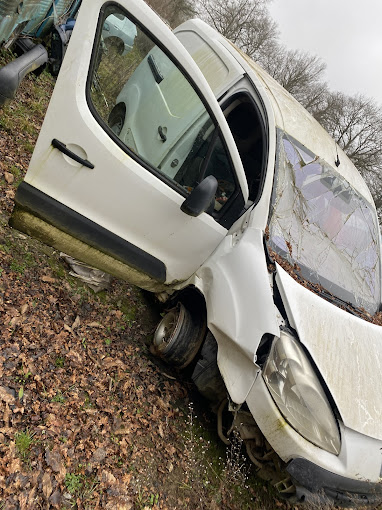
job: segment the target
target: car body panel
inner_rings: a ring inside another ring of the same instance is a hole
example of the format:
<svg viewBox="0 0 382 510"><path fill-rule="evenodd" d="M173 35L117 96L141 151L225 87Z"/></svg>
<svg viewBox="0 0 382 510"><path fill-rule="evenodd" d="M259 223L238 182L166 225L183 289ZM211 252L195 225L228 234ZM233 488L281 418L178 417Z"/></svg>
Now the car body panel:
<svg viewBox="0 0 382 510"><path fill-rule="evenodd" d="M190 54L197 64L207 81L211 89L217 98L229 89L243 76L244 72L243 68L237 61L233 60L229 53L220 43L221 36L214 30L200 20L195 19L187 21L176 28L173 32Z"/></svg>
<svg viewBox="0 0 382 510"><path fill-rule="evenodd" d="M373 203L372 196L365 182L354 165L343 151L334 141L327 132L297 100L257 64L244 53L228 41L221 41L240 63L250 76L254 74L262 82L267 95L271 103L275 118L276 125L293 137L315 154L319 154L329 165L334 166L338 155L340 163L337 170L345 179L365 197L368 202Z"/></svg>
<svg viewBox="0 0 382 510"><path fill-rule="evenodd" d="M52 98L25 180L29 184L54 199L162 261L167 269L166 284L187 279L209 256L226 234L227 230L206 213L197 218L190 217L179 210L185 198L151 172L142 170L142 165L120 148L97 121L90 110L86 96L88 73L99 14L104 1L99 0L83 2ZM190 56L173 34L145 3L122 0L121 4L145 27L149 27L154 37L167 47L174 57L193 76L193 80L218 121L222 133L228 145L245 201L248 194L248 188L237 149L223 115L213 94L203 76ZM53 148L51 142L53 138L60 140L72 151L83 158L96 162L94 169L86 168ZM79 44L81 52L76 51Z"/></svg>
<svg viewBox="0 0 382 510"><path fill-rule="evenodd" d="M345 311L323 299L297 282L278 265L276 281L277 281L291 326L297 331L300 340L307 349L327 385L345 425L362 434L382 441L382 387L381 383L382 359L381 327L370 323Z"/></svg>
<svg viewBox="0 0 382 510"><path fill-rule="evenodd" d="M262 376L258 376L246 399L247 404L256 422L269 443L285 462L289 462L292 458L304 458L327 470L350 479L370 481L374 483L379 483L382 458L382 442L356 432L340 424L341 440L341 450L338 456L321 449L301 436L282 416L270 394Z"/></svg>
<svg viewBox="0 0 382 510"><path fill-rule="evenodd" d="M260 229L245 228L244 231L225 238L211 258L197 271L194 283L205 296L207 308L207 326L218 342L218 365L232 400L236 403L243 403L259 371L256 361L256 352L264 334L278 335L280 318L277 317L277 310L274 304L263 244L263 233ZM256 313L261 309L261 313Z"/></svg>

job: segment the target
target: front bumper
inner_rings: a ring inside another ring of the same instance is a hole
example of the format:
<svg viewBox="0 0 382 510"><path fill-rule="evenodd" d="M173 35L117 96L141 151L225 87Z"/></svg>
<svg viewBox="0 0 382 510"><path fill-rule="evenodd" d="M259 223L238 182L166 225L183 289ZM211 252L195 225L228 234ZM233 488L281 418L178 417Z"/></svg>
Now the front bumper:
<svg viewBox="0 0 382 510"><path fill-rule="evenodd" d="M382 485L381 474L382 452L382 442L352 430L339 423L341 436L341 450L339 455L332 454L316 446L305 439L284 419L273 400L261 375L258 376L247 397L246 401L253 417L265 438L277 454L286 464L286 469L296 486L298 499L315 501L319 503L325 499L336 500L341 506L360 504L367 505L382 501Z"/></svg>
<svg viewBox="0 0 382 510"><path fill-rule="evenodd" d="M296 495L298 500L303 501L317 501L317 499L327 499L334 500L342 505L374 505L382 501L382 483L372 483L360 480L356 480L347 478L328 471L305 459L299 458L291 461L286 468L296 486Z"/></svg>

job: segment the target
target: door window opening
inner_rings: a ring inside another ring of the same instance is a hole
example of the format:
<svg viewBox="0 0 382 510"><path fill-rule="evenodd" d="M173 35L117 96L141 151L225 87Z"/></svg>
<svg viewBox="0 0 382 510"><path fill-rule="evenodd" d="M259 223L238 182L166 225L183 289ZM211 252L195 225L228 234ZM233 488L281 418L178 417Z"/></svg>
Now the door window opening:
<svg viewBox="0 0 382 510"><path fill-rule="evenodd" d="M249 201L252 203L256 201L261 190L265 166L265 137L264 128L259 113L247 96L241 94L234 99L224 110L227 122L230 128L240 156L247 180L249 192Z"/></svg>

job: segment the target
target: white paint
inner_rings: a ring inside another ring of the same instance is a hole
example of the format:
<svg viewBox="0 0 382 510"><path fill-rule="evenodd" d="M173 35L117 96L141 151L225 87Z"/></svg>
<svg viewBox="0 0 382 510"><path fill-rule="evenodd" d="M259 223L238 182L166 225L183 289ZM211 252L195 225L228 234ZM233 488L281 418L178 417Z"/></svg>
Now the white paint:
<svg viewBox="0 0 382 510"><path fill-rule="evenodd" d="M25 180L48 195L164 262L167 269L167 283L186 280L194 273L213 251L228 231L205 213L196 218L190 217L179 209L185 198L135 161L116 145L92 115L85 96L86 84L99 12L104 0L85 0L82 5L71 40ZM218 122L229 148L245 200L248 196L248 189L239 154L223 114L208 84L192 58L172 33L143 1L124 0L120 3L157 38L182 65L193 79ZM75 144L81 148L95 167L90 173L86 167L76 168L66 162L62 153L52 148L50 143L54 137L66 144Z"/></svg>
<svg viewBox="0 0 382 510"><path fill-rule="evenodd" d="M375 483L379 483L382 458L381 450L382 442L359 433L340 424L341 440L341 450L338 456L323 450L309 442L287 423L280 413L271 396L262 377L259 376L252 387L246 401L250 410L261 430L271 445L284 461L287 462L295 458L304 458L328 471L344 477L356 480L368 480Z"/></svg>
<svg viewBox="0 0 382 510"><path fill-rule="evenodd" d="M288 302L288 317L293 323L300 340L306 347L325 381L336 404L344 424L355 431L382 441L382 387L381 383L382 359L381 327L367 322L340 309L299 284L279 266L277 266L277 279L284 302Z"/></svg>

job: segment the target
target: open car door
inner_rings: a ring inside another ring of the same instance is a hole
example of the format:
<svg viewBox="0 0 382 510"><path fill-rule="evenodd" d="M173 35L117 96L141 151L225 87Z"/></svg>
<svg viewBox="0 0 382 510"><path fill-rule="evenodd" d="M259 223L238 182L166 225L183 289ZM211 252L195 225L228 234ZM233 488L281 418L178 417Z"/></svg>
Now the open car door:
<svg viewBox="0 0 382 510"><path fill-rule="evenodd" d="M246 179L234 141L218 103L200 71L185 49L168 28L142 0L121 0L114 2L99 0L84 0L27 174L16 195L16 206L10 222L13 226L85 262L152 291L189 278L215 249L240 214L248 198Z"/></svg>

